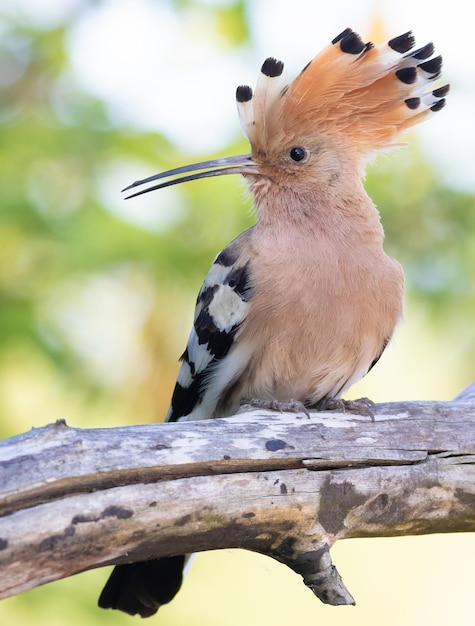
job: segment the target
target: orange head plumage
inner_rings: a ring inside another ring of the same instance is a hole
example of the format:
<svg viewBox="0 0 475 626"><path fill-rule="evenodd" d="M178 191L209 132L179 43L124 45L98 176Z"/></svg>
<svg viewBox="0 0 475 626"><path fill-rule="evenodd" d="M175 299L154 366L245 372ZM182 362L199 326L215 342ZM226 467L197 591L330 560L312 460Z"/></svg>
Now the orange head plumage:
<svg viewBox="0 0 475 626"><path fill-rule="evenodd" d="M239 172L252 180L262 178L296 186L302 178L302 166L307 163L307 183L320 184L334 179L337 171L344 174L351 170L359 176L366 161L374 152L391 146L399 134L442 108L449 85L434 87L434 82L441 74L442 56L434 56L434 47L432 43L416 49L414 36L409 32L376 46L370 42L364 43L358 34L348 28L341 33L309 63L290 84L285 81L283 63L271 57L264 62L254 90L247 86L237 87L236 97L242 129L251 144L252 154L213 160L171 170L134 183L130 187L187 172L192 174L174 178L132 195L138 195L158 188L193 179Z"/></svg>
<svg viewBox="0 0 475 626"><path fill-rule="evenodd" d="M264 62L254 93L248 86L242 86L237 89L237 99L242 127L252 146L253 153L265 155L275 146L285 141L297 145L306 138L337 138L346 149L364 156L391 145L394 138L407 128L444 106L448 86L433 89L433 82L440 74L442 60L440 56L431 58L435 49L432 43L413 51L415 40L410 31L378 46L365 42L350 29L346 29L312 60L290 84L286 84L283 74L283 63L271 58Z"/></svg>

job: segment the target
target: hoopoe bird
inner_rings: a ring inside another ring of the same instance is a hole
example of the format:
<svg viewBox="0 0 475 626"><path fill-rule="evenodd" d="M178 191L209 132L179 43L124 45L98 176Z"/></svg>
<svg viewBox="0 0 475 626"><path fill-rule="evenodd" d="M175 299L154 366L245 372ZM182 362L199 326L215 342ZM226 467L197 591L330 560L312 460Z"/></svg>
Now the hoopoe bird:
<svg viewBox="0 0 475 626"><path fill-rule="evenodd" d="M442 58L434 55L433 43L417 48L411 31L375 47L347 28L314 58L289 85L284 78L283 63L271 57L264 62L254 91L248 86L238 86L236 96L240 122L251 147L251 154L212 160L170 170L133 183L128 189L158 180L166 179L129 197L193 179L242 173L255 200L256 224L238 236L217 255L199 293L194 320L166 419L170 421L207 419L234 414L242 402L253 399L277 408L295 402L309 408L344 406L341 395L375 365L390 340L402 314L404 274L400 264L385 253L379 213L365 191L361 181L366 163L375 152L394 145L395 137L443 108L449 85L433 87L441 72ZM181 586L184 555L116 566L102 593L98 605L147 617L173 598Z"/></svg>

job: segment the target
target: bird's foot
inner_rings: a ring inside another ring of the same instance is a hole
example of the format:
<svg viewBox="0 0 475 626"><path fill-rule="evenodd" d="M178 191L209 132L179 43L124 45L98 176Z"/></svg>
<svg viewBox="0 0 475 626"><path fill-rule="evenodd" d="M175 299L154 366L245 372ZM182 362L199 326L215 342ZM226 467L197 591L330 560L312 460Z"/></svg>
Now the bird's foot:
<svg viewBox="0 0 475 626"><path fill-rule="evenodd" d="M251 407L251 410L256 408L274 411L283 412L303 413L306 417L311 418L308 409L299 401L291 399L291 400L285 402L281 402L273 400L251 399L245 401L241 407L246 405Z"/></svg>
<svg viewBox="0 0 475 626"><path fill-rule="evenodd" d="M353 400L335 399L326 399L317 404L316 409L321 411L332 410L337 410L343 412L343 413L348 412L370 417L372 421L375 421L374 411L375 405L373 401L366 397Z"/></svg>

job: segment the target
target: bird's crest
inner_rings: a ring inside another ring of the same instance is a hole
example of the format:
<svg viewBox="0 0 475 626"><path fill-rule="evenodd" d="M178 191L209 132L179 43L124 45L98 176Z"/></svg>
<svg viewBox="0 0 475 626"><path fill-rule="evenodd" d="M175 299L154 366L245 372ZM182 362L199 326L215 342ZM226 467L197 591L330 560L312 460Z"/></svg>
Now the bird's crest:
<svg viewBox="0 0 475 626"><path fill-rule="evenodd" d="M435 88L434 83L441 73L442 56L434 56L434 45L430 43L414 50L415 40L410 31L383 44L364 43L360 36L348 28L339 35L310 62L290 84L285 83L282 63L271 57L264 62L254 93L249 86L238 86L236 96L242 128L255 151L265 154L269 143L286 133L303 136L319 133L345 138L345 143L362 156L390 146L397 135L444 106L449 85Z"/></svg>

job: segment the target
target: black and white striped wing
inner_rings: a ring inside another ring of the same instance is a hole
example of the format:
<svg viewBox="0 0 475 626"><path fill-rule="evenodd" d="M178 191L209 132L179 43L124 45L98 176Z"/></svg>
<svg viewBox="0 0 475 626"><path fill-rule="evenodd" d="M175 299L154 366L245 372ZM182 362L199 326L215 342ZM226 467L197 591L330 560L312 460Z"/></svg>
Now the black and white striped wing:
<svg viewBox="0 0 475 626"><path fill-rule="evenodd" d="M182 362L166 420L175 421L182 419L196 420L216 417L215 412L222 396L243 369L242 358L234 358L231 349L235 341L237 333L248 312L252 291L249 261L242 262L235 249L237 241L236 239L216 257L198 295L195 312L194 324L188 340L187 346L181 358Z"/></svg>

